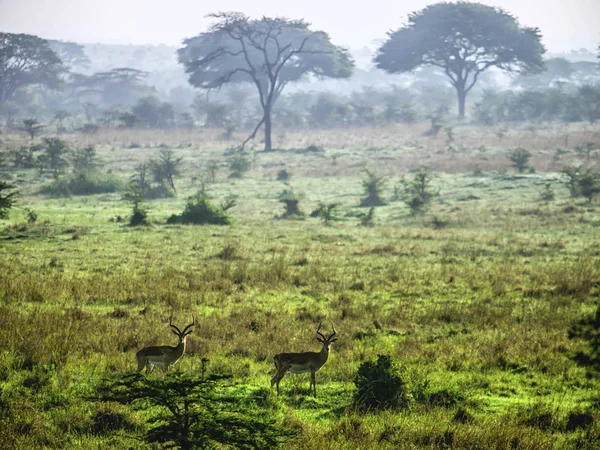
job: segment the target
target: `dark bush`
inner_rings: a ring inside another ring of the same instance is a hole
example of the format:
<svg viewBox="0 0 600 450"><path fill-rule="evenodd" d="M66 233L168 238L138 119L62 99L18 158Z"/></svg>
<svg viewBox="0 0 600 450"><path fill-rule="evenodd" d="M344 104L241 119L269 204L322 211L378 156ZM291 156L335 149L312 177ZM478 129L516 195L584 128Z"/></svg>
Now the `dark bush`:
<svg viewBox="0 0 600 450"><path fill-rule="evenodd" d="M361 364L354 378L354 383L358 390L355 394L354 399L354 405L360 408L373 409L405 408L409 405L411 398L406 382L402 377L398 369L389 355L378 355L377 361L367 361Z"/></svg>
<svg viewBox="0 0 600 450"><path fill-rule="evenodd" d="M209 199L201 195L195 195L197 196L190 197L183 212L178 215L172 215L167 221L168 224L203 224L230 225L232 222L231 217L227 214L223 208L213 205L209 200Z"/></svg>

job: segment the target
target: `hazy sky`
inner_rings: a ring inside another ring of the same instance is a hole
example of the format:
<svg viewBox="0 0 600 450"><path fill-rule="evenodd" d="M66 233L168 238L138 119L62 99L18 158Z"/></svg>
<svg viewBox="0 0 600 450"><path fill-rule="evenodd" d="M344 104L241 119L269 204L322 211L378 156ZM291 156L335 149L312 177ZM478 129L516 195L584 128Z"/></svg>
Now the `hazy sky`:
<svg viewBox="0 0 600 450"><path fill-rule="evenodd" d="M218 1L196 0L0 0L0 31L34 34L46 38L66 40L88 43L158 44L179 45L184 38L193 36L204 30L210 21L203 17L208 13L220 11L241 11L252 17L264 15L302 18L313 24L313 28L328 32L336 44L358 49L371 43L375 39L385 38L387 31L400 27L409 13L435 2L422 0L372 0L360 2L329 0L270 1L266 0L224 0ZM582 48L595 49L600 43L600 0L497 0L480 2L494 6L501 6L518 18L523 25L540 27L549 52L561 52Z"/></svg>

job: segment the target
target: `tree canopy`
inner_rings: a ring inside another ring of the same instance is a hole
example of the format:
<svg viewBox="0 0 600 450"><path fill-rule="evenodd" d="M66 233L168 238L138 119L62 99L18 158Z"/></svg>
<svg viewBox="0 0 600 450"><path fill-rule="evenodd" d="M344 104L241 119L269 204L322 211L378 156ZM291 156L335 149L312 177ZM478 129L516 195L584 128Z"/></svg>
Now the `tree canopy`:
<svg viewBox="0 0 600 450"><path fill-rule="evenodd" d="M271 115L272 109L279 96L288 83L296 81L305 75L313 75L319 77L345 78L351 75L354 63L346 50L332 44L326 32L309 30L309 24L301 20L292 20L284 18L269 18L251 19L241 13L229 12L209 15L217 21L206 32L184 41L184 46L178 50L179 60L189 75L189 82L194 86L204 89L217 89L229 83L251 83L256 87L263 112L263 116L251 137L255 135L259 127L264 123L265 127L265 151L271 151Z"/></svg>
<svg viewBox="0 0 600 450"><path fill-rule="evenodd" d="M17 89L30 85L38 84L56 88L60 82L59 74L64 70L62 62L55 52L51 49L47 41L36 36L25 34L0 33L0 105L11 98Z"/></svg>
<svg viewBox="0 0 600 450"><path fill-rule="evenodd" d="M541 42L541 34L537 28L521 27L516 18L501 9L470 2L447 3L441 2L427 7L408 16L408 24L389 34L389 38L378 50L375 60L377 67L392 73L409 72L420 66L427 65L441 67L457 92L459 107L459 116L464 117L466 96L477 82L480 74L492 67L511 72L530 73L541 71L544 67L542 56L545 50Z"/></svg>

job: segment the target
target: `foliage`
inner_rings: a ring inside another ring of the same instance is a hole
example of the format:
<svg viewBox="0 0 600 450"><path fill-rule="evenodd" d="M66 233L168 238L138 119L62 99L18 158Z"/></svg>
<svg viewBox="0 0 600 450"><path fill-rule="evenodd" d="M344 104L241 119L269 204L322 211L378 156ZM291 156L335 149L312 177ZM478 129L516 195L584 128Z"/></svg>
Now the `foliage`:
<svg viewBox="0 0 600 450"><path fill-rule="evenodd" d="M320 202L319 203L316 209L311 212L311 217L318 217L324 222L327 227L332 221L338 220L337 214L337 210L338 204L336 203L327 204Z"/></svg>
<svg viewBox="0 0 600 450"><path fill-rule="evenodd" d="M231 171L230 178L240 178L249 170L251 166L251 162L245 155L241 154L237 154L230 159L229 163L229 167Z"/></svg>
<svg viewBox="0 0 600 450"><path fill-rule="evenodd" d="M285 189L279 196L279 201L285 205L285 210L281 217L282 219L295 218L300 218L304 217L304 213L300 210L299 206L300 198L294 193L292 189Z"/></svg>
<svg viewBox="0 0 600 450"><path fill-rule="evenodd" d="M78 149L73 151L71 155L71 161L75 172L78 173L92 172L95 171L103 165L104 161L98 157L97 152L94 146L88 145L82 149Z"/></svg>
<svg viewBox="0 0 600 450"><path fill-rule="evenodd" d="M354 405L363 409L397 409L409 407L412 397L408 389L407 382L401 375L399 370L389 355L378 355L376 361L366 361L361 364L354 378L354 383L358 391L354 394Z"/></svg>
<svg viewBox="0 0 600 450"><path fill-rule="evenodd" d="M0 181L0 219L4 219L7 218L9 210L11 209L15 202L15 198L17 195L17 191L15 190L15 186L3 181Z"/></svg>
<svg viewBox="0 0 600 450"><path fill-rule="evenodd" d="M22 119L22 126L16 128L26 133L32 141L45 127L45 126L41 124L38 120L33 118L27 119Z"/></svg>
<svg viewBox="0 0 600 450"><path fill-rule="evenodd" d="M147 444L159 444L169 447L177 446L182 449L210 449L222 446L244 449L271 449L277 447L294 434L289 429L276 423L271 413L257 396L245 398L235 394L225 383L231 376L212 374L197 376L174 371L161 378L145 377L139 374L127 375L119 379L108 381L99 388L97 399L103 401L116 402L149 412L149 430L141 437Z"/></svg>
<svg viewBox="0 0 600 450"><path fill-rule="evenodd" d="M129 222L130 226L148 225L147 217L148 215L148 211L142 204L146 198L147 191L140 184L133 180L128 186L127 190L124 195L124 199L130 203L132 207L132 213Z"/></svg>
<svg viewBox="0 0 600 450"><path fill-rule="evenodd" d="M600 174L591 170L585 170L580 173L577 178L577 189L581 196L587 199L587 201L591 203L594 198L600 193Z"/></svg>
<svg viewBox="0 0 600 450"><path fill-rule="evenodd" d="M547 183L544 188L540 191L539 196L540 200L545 202L549 202L554 200L555 198L555 194L553 190L552 189L551 183Z"/></svg>
<svg viewBox="0 0 600 450"><path fill-rule="evenodd" d="M123 181L119 178L113 175L104 175L97 172L81 172L60 178L52 182L41 187L40 192L51 197L63 197L92 195L106 193L113 193L122 191L125 187Z"/></svg>
<svg viewBox="0 0 600 450"><path fill-rule="evenodd" d="M404 200L413 215L423 213L428 208L432 198L435 194L431 188L432 175L425 169L420 169L414 176L412 180L407 180L404 178L400 181L403 191Z"/></svg>
<svg viewBox="0 0 600 450"><path fill-rule="evenodd" d="M409 72L422 65L429 65L442 68L458 95L460 117L464 117L466 96L477 82L480 75L491 67L512 72L531 72L540 71L543 67L542 53L546 52L541 42L541 35L537 28L520 27L516 19L504 10L470 2L449 3L441 2L429 6L408 16L408 24L390 34L389 38L378 50L375 60L377 67L393 73Z"/></svg>
<svg viewBox="0 0 600 450"><path fill-rule="evenodd" d="M370 227L374 226L375 207L371 207L368 213L367 214L363 214L360 216L361 226Z"/></svg>
<svg viewBox="0 0 600 450"><path fill-rule="evenodd" d="M529 151L521 147L512 150L507 154L508 159L512 162L512 166L517 169L518 173L523 173L529 166L529 161L532 155Z"/></svg>
<svg viewBox="0 0 600 450"><path fill-rule="evenodd" d="M208 198L199 194L189 198L182 214L170 216L166 223L171 224L199 224L230 225L232 221L229 215L226 213L224 208L213 205Z"/></svg>
<svg viewBox="0 0 600 450"><path fill-rule="evenodd" d="M166 184L176 192L176 189L174 183L174 178L182 174L182 165L183 157L176 157L174 152L169 149L162 149L156 158L151 161L150 166L154 181L161 184Z"/></svg>
<svg viewBox="0 0 600 450"><path fill-rule="evenodd" d="M586 351L578 352L575 358L579 364L590 367L600 373L600 307L597 307L593 316L587 317L580 320L570 328L568 334L570 339L578 339L583 340L587 343L588 347Z"/></svg>
<svg viewBox="0 0 600 450"><path fill-rule="evenodd" d="M174 124L175 118L175 114L173 106L170 103L162 102L155 96L148 96L140 99L137 104L133 107L132 112L138 119L140 124L149 128L171 128Z"/></svg>
<svg viewBox="0 0 600 450"><path fill-rule="evenodd" d="M11 99L19 88L32 85L44 85L52 88L58 86L60 73L63 69L62 62L45 40L33 35L0 32L0 105Z"/></svg>
<svg viewBox="0 0 600 450"><path fill-rule="evenodd" d="M585 170L580 166L569 166L563 168L561 172L565 177L565 183L570 192L571 197L578 197L580 194L578 181L582 172Z"/></svg>
<svg viewBox="0 0 600 450"><path fill-rule="evenodd" d="M271 130L272 112L277 99L288 83L296 81L305 75L311 74L320 77L346 78L352 73L353 63L347 51L332 44L327 33L310 31L307 23L301 20L294 20L264 17L253 20L241 13L218 13L210 16L216 20L209 31L184 41L184 46L178 50L179 60L184 66L192 85L207 90L220 88L228 83L250 83L256 87L262 111L262 117L249 139L253 138L261 124L265 127L265 151L272 151Z"/></svg>
<svg viewBox="0 0 600 450"><path fill-rule="evenodd" d="M361 200L360 206L366 207L379 206L385 205L387 203L381 198L381 194L385 188L388 180L384 177L375 174L366 169L364 171L366 177L361 181L366 197Z"/></svg>
<svg viewBox="0 0 600 450"><path fill-rule="evenodd" d="M38 157L38 163L41 170L49 170L55 179L58 179L59 175L69 166L69 161L67 157L71 151L67 142L58 138L51 137L49 138L43 138L42 142L38 147L41 153Z"/></svg>

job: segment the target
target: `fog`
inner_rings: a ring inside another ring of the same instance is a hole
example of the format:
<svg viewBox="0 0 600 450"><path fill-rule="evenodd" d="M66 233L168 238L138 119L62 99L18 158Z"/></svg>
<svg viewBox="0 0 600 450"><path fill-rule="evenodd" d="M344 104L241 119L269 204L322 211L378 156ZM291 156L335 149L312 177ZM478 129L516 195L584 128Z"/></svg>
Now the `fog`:
<svg viewBox="0 0 600 450"><path fill-rule="evenodd" d="M105 0L101 2L86 0L0 0L0 31L35 34L45 38L67 40L85 43L98 42L116 44L156 44L179 45L184 38L193 36L204 30L211 21L204 16L217 11L241 11L253 17L264 15L303 18L313 24L313 29L327 30L335 43L355 49L373 45L377 40L385 38L386 32L400 27L410 12L418 10L434 2L419 0L396 2L373 0L360 6L351 6L345 1L333 0L327 1L307 0L300 2L279 2L260 0L252 2L233 0L217 2L200 2L196 0L175 0L167 2L160 0ZM544 42L550 52L566 52L582 48L595 49L600 41L600 3L596 0L498 0L480 2L489 5L502 7L517 17L523 25L540 27Z"/></svg>

